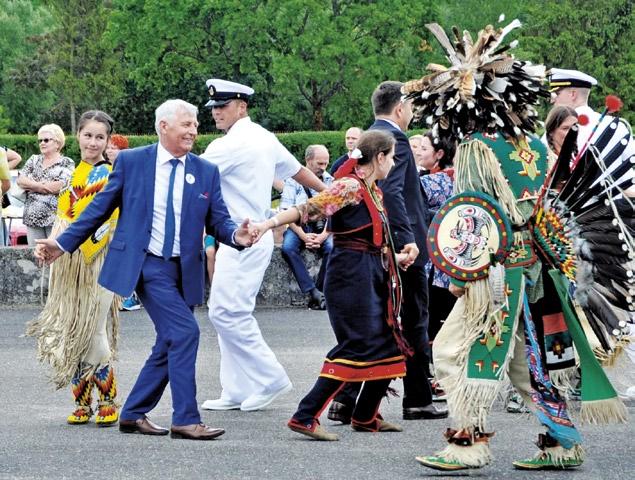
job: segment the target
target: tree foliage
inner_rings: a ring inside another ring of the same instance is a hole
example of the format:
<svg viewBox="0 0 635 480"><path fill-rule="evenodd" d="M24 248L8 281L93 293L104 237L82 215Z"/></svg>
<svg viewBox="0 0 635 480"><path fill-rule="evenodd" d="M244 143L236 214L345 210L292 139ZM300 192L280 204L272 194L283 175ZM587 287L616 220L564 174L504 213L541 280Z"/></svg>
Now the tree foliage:
<svg viewBox="0 0 635 480"><path fill-rule="evenodd" d="M181 98L200 106L206 99L205 79L213 77L224 78L251 85L256 91L250 114L267 128L278 131L325 129L339 130L351 125L367 126L372 119L369 97L375 85L386 79L405 80L422 76L428 63L443 61L442 52L425 29L425 23L437 22L447 29L454 25L475 32L487 24L495 24L503 12L509 21L519 17L525 27L512 35L520 40L518 55L551 66L581 69L597 77L602 86L593 93L592 104L598 107L602 96L613 91L625 100L627 117L635 98L634 66L635 56L633 0L539 0L532 2L461 0L189 0L50 0L46 1L0 0L0 123L12 132L34 132L40 124L55 121L71 132L79 112L98 107L114 115L119 132L152 133L154 109L167 98ZM200 131L213 131L210 115L202 114Z"/></svg>

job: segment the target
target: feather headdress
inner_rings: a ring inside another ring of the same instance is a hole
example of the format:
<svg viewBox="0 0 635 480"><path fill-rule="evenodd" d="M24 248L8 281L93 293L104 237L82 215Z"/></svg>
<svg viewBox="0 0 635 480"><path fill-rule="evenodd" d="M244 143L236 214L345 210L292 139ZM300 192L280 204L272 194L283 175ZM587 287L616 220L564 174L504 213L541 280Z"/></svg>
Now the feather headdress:
<svg viewBox="0 0 635 480"><path fill-rule="evenodd" d="M585 151L577 164L571 172L569 167L577 138L577 128L573 127L565 139L560 154L530 222L535 243L542 252L545 260L564 274L575 287L575 297L605 353L612 351L611 336L620 338L625 332L627 324L632 322L635 309L635 204L624 194L624 190L632 185L632 179L623 177L624 173L633 167L632 162L626 162L607 175L605 163L593 145Z"/></svg>
<svg viewBox="0 0 635 480"><path fill-rule="evenodd" d="M492 133L501 131L512 137L518 137L526 133L535 131L538 115L534 107L541 97L549 98L549 93L544 85L545 67L516 59L507 51L517 45L517 41L503 46L503 40L510 31L521 26L520 21L515 20L505 27L497 29L489 25L480 31L475 43L467 30L460 35L459 30L453 26L454 43L450 40L441 27L435 23L426 25L445 50L451 65L447 67L439 64L428 64L427 69L430 73L420 79L406 82L403 87L403 92L408 98L412 98L415 117L430 126L435 137L446 136L461 139L473 132Z"/></svg>

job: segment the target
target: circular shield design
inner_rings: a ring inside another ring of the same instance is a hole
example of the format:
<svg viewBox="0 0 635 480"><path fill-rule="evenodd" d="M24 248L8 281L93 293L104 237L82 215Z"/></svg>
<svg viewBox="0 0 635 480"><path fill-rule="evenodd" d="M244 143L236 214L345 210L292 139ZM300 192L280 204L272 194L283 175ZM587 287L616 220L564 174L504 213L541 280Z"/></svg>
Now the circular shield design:
<svg viewBox="0 0 635 480"><path fill-rule="evenodd" d="M491 263L491 254L499 263L504 260L513 240L511 224L495 199L488 195L480 192L467 191L450 198L442 205L434 217L429 229L427 243L430 259L439 270L459 280L476 280L486 277Z"/></svg>

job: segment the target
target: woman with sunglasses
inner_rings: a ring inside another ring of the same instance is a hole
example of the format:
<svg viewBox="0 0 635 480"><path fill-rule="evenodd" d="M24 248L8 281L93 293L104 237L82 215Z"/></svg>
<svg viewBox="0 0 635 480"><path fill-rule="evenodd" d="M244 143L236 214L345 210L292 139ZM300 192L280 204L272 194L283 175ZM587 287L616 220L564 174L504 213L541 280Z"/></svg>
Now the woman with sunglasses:
<svg viewBox="0 0 635 480"><path fill-rule="evenodd" d="M97 282L118 214L117 209L99 229L84 242L74 254L62 256L51 268L48 300L40 316L27 326L27 334L36 337L38 342L38 359L52 366L51 380L58 390L70 384L75 401L75 409L67 418L68 424L77 425L88 423L93 414L92 403L93 386L97 390L98 398L95 423L101 427L115 424L118 420L117 385L112 364L116 345L118 327L117 304L112 292L100 286ZM60 195L56 218L51 237L54 238L76 221L98 193L106 187L112 167L104 155L113 127L113 121L110 116L98 109L84 112L79 121L77 137L82 159L74 171L66 189ZM42 247L38 244L35 255Z"/></svg>
<svg viewBox="0 0 635 480"><path fill-rule="evenodd" d="M60 154L65 142L64 132L57 124L49 124L41 127L38 132L38 142L41 153L32 156L28 159L17 180L17 184L26 191L26 200L24 205L23 222L27 227L27 238L29 246L35 246L35 239L48 238L55 220L59 193L67 187L75 166L73 160Z"/></svg>

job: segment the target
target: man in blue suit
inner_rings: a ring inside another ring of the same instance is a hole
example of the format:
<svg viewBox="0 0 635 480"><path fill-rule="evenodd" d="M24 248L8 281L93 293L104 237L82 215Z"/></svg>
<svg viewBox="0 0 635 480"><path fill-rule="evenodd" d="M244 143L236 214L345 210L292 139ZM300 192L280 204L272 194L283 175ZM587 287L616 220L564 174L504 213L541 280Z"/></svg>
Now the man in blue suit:
<svg viewBox="0 0 635 480"><path fill-rule="evenodd" d="M59 238L40 241L35 256L49 264L65 252L72 252L106 220L116 208L120 209L119 219L98 281L102 286L124 297L136 290L153 321L157 335L155 344L121 412L120 430L125 433L138 433L152 435L166 435L169 431L152 423L145 415L157 405L169 381L173 400L172 437L201 440L210 440L223 434L225 430L202 425L196 401L195 364L199 339L199 328L193 313L193 306L204 302L205 254L202 248L203 230L234 249L252 245L247 220L239 227L231 220L221 194L220 179L217 167L190 153L197 134L197 107L181 100L169 100L157 108L155 126L160 139L158 144L122 151L105 188L75 222Z"/></svg>
<svg viewBox="0 0 635 480"><path fill-rule="evenodd" d="M426 245L428 209L426 197L420 182L417 168L406 132L413 117L411 100L403 100L401 92L402 82L388 81L381 83L374 91L371 98L375 120L369 129L385 130L393 135L396 141L394 159L395 164L387 178L379 183L387 213L395 250L409 253L415 261L408 269L400 273L403 287L401 320L404 336L414 351L414 355L406 360L407 373L404 378L403 415L404 420L445 418L449 415L447 409L437 409L432 403L432 392L428 379L429 347L428 332L428 289L425 265L428 258ZM327 414L330 419L347 423L354 406L359 384L349 384L337 395Z"/></svg>

